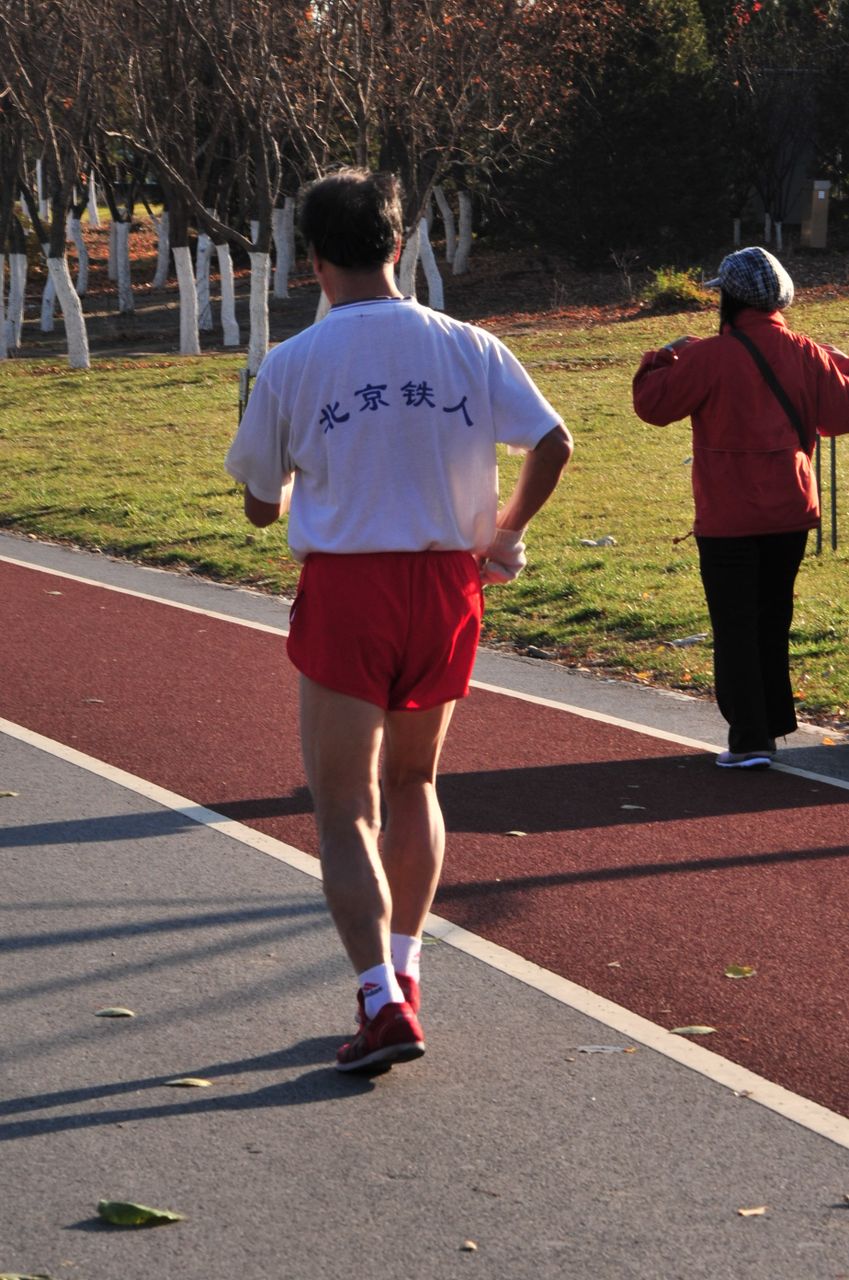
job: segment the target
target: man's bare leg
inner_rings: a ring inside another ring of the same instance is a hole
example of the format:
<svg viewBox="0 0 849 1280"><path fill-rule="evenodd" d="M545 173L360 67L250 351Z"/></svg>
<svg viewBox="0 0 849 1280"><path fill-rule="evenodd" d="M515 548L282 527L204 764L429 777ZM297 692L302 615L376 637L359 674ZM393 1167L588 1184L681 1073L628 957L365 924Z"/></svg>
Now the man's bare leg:
<svg viewBox="0 0 849 1280"><path fill-rule="evenodd" d="M394 711L386 716L383 765L381 775L386 812L382 857L391 894L392 910L391 927L393 933L420 936L438 884L444 855L445 837L443 816L436 796L435 783L439 757L455 704L451 702L426 711Z"/></svg>
<svg viewBox="0 0 849 1280"><path fill-rule="evenodd" d="M305 768L316 811L325 896L339 935L357 974L389 961L391 894L378 849L379 821L378 761L384 725L384 711L374 704L332 691L301 675L300 682L301 739Z"/></svg>

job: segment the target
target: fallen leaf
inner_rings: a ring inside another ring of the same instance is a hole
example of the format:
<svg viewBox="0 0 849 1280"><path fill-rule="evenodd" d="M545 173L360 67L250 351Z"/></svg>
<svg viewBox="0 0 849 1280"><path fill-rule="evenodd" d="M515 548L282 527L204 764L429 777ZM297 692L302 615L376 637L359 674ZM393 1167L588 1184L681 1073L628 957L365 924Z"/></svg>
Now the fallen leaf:
<svg viewBox="0 0 849 1280"><path fill-rule="evenodd" d="M577 1052L582 1053L595 1054L632 1053L637 1051L634 1047L630 1046L594 1045L585 1045L581 1046L577 1046Z"/></svg>
<svg viewBox="0 0 849 1280"><path fill-rule="evenodd" d="M95 1015L99 1017L112 1017L116 1018L127 1017L136 1017L135 1013L128 1008L115 1006L116 1007L108 1007L98 1010Z"/></svg>
<svg viewBox="0 0 849 1280"><path fill-rule="evenodd" d="M460 1251L475 1252L478 1250L478 1246L473 1240L465 1240L460 1247Z"/></svg>
<svg viewBox="0 0 849 1280"><path fill-rule="evenodd" d="M140 1226L155 1225L184 1220L184 1215L167 1210L158 1209L131 1202L100 1200L97 1207L99 1216L117 1226Z"/></svg>
<svg viewBox="0 0 849 1280"><path fill-rule="evenodd" d="M749 978L755 976L757 971L753 966L730 964L724 969L724 976L733 979Z"/></svg>
<svg viewBox="0 0 849 1280"><path fill-rule="evenodd" d="M651 678L652 673L649 671L642 671L634 673L634 678L638 680L647 680Z"/></svg>
<svg viewBox="0 0 849 1280"><path fill-rule="evenodd" d="M4 1272L0 1274L0 1280L52 1280L52 1277L45 1273L14 1273Z"/></svg>
<svg viewBox="0 0 849 1280"><path fill-rule="evenodd" d="M204 1078L190 1077L181 1077L166 1080L165 1085L175 1087L200 1088L211 1087L212 1082Z"/></svg>
<svg viewBox="0 0 849 1280"><path fill-rule="evenodd" d="M693 646L707 639L707 633L697 633L683 637L664 642L670 647L680 648Z"/></svg>
<svg viewBox="0 0 849 1280"><path fill-rule="evenodd" d="M0 797L4 797L9 798L16 797L20 794L18 792L10 790L4 790L0 792Z"/></svg>
<svg viewBox="0 0 849 1280"><path fill-rule="evenodd" d="M626 810L645 810L645 806L634 804L622 804L619 809Z"/></svg>
<svg viewBox="0 0 849 1280"><path fill-rule="evenodd" d="M620 968L622 963L618 961L613 961L611 962L607 962L607 967L611 967Z"/></svg>
<svg viewBox="0 0 849 1280"><path fill-rule="evenodd" d="M837 741L830 737L824 737L822 740L822 745L827 746L833 746L838 745Z"/></svg>
<svg viewBox="0 0 849 1280"><path fill-rule="evenodd" d="M670 1034L685 1035L705 1035L713 1033L717 1030L711 1026L699 1025L692 1025L674 1028L670 1030Z"/></svg>
<svg viewBox="0 0 849 1280"><path fill-rule="evenodd" d="M738 1215L746 1217L755 1216L761 1216L766 1213L768 1206L763 1205L755 1207L741 1208L737 1209Z"/></svg>
<svg viewBox="0 0 849 1280"><path fill-rule="evenodd" d="M64 593L58 590L46 590L45 594L56 596L60 596Z"/></svg>
<svg viewBox="0 0 849 1280"><path fill-rule="evenodd" d="M526 836L526 832L519 830L510 830L503 833L507 836L512 837L521 837Z"/></svg>

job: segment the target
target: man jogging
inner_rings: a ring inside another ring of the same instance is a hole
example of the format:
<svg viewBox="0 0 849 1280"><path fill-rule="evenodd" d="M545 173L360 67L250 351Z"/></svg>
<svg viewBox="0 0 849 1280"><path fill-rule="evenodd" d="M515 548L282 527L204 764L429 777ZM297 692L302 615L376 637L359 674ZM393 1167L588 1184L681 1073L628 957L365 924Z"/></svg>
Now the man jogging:
<svg viewBox="0 0 849 1280"><path fill-rule="evenodd" d="M482 585L513 580L525 564L524 528L550 495L571 455L572 441L556 413L505 346L485 331L435 312L400 294L393 279L403 234L399 186L393 176L346 168L311 185L302 203L300 224L317 278L332 307L325 319L274 348L265 359L225 465L244 490L246 518L264 528L289 509L289 550L304 564L289 624L288 654L299 671L302 752L316 815L324 889L330 912L359 980L359 1030L336 1055L339 1070L376 1073L425 1053L419 1017L419 956L423 926L438 884L444 852L444 825L435 790L438 759L456 699L467 695L483 611ZM515 489L498 511L496 442L528 450ZM381 834L380 793L386 807Z"/></svg>

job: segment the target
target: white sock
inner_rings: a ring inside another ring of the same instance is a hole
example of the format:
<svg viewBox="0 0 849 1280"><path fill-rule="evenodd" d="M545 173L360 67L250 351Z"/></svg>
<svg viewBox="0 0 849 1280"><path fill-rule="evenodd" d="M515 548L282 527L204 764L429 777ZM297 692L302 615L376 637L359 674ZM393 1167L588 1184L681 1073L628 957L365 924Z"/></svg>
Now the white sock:
<svg viewBox="0 0 849 1280"><path fill-rule="evenodd" d="M416 937L404 934L391 933L390 937L391 955L392 962L395 972L404 974L418 981L420 980L420 962L422 946L421 937Z"/></svg>
<svg viewBox="0 0 849 1280"><path fill-rule="evenodd" d="M366 1018L370 1020L374 1018L383 1006L388 1003L402 1003L404 998L393 969L390 965L380 964L367 970L359 975L359 983L363 994Z"/></svg>

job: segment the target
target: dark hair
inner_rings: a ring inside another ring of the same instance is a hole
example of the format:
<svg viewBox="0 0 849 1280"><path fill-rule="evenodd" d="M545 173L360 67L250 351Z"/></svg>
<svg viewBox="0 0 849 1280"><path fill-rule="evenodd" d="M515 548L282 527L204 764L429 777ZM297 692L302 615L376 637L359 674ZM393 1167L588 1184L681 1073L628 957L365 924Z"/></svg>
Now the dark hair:
<svg viewBox="0 0 849 1280"><path fill-rule="evenodd" d="M365 169L344 168L311 184L302 196L299 225L304 238L318 256L341 268L352 269L372 269L394 260L397 242L402 236L401 188L398 179L390 173L372 173Z"/></svg>
<svg viewBox="0 0 849 1280"><path fill-rule="evenodd" d="M726 324L733 326L738 313L748 307L751 308L752 304L741 300L728 293L725 289L721 289L719 315L719 328L721 333Z"/></svg>

